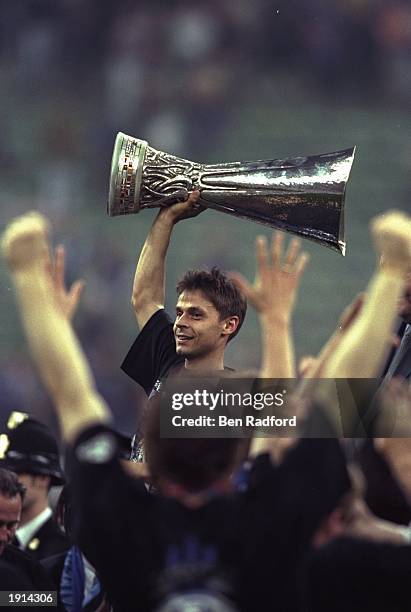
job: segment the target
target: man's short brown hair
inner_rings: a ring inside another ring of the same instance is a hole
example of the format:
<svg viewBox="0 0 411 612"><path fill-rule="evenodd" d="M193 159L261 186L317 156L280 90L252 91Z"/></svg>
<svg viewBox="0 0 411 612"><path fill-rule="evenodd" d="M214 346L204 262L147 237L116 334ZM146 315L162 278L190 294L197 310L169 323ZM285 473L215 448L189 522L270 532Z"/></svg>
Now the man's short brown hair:
<svg viewBox="0 0 411 612"><path fill-rule="evenodd" d="M19 494L23 501L26 491L25 487L19 482L17 474L9 470L3 469L5 468L0 468L0 495L7 498L13 498Z"/></svg>
<svg viewBox="0 0 411 612"><path fill-rule="evenodd" d="M187 439L160 438L160 396L150 400L150 407L146 418L144 440L145 452L150 469L150 473L154 482L164 478L182 486L188 491L193 493L202 491L208 488L221 478L228 475L238 462L244 441L234 438L225 439L221 438Z"/></svg>
<svg viewBox="0 0 411 612"><path fill-rule="evenodd" d="M214 306L219 314L221 320L225 319L231 316L237 316L240 321L235 331L229 336L228 341L235 337L239 331L244 320L247 308L247 303L245 298L233 282L216 267L212 267L211 271L205 270L188 270L176 286L178 296L184 291L201 291L204 295Z"/></svg>

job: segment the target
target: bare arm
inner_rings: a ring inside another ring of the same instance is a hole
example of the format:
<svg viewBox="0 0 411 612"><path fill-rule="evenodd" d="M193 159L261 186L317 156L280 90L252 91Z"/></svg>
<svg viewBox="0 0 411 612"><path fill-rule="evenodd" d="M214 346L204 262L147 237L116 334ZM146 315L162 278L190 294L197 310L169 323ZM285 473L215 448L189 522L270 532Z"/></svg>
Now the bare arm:
<svg viewBox="0 0 411 612"><path fill-rule="evenodd" d="M378 256L382 263L371 280L367 293L367 297L359 315L350 327L333 355L324 369L324 378L344 377L349 378L371 378L377 375L385 354L391 343L393 327L397 314L398 302L403 292L408 268L411 262L411 218L403 213L393 211L375 218L372 223L371 230Z"/></svg>
<svg viewBox="0 0 411 612"><path fill-rule="evenodd" d="M293 239L284 257L282 253L284 235L278 232L273 238L270 253L268 250L265 238L260 236L256 243L257 272L254 285L250 285L240 274L233 274L232 278L258 313L261 328L262 348L262 361L260 371L260 378L295 378L295 363L291 327L291 319L300 280L309 256L305 253L299 254L300 244L298 239Z"/></svg>
<svg viewBox="0 0 411 612"><path fill-rule="evenodd" d="M282 253L284 237L280 232L273 236L270 253L268 250L266 240L261 236L257 238L256 247L257 271L255 282L252 286L239 274L232 275L233 279L256 310L259 316L262 342L262 360L259 377L268 379L287 378L293 378L295 374L295 364L293 343L291 329L291 321L299 284L309 256L305 253L300 254L300 240L293 239L284 257ZM288 438L254 437L251 443L249 454L250 459L261 453L269 452L274 461L278 461L284 452L294 444L295 440Z"/></svg>
<svg viewBox="0 0 411 612"><path fill-rule="evenodd" d="M328 362L341 343L345 335L360 313L365 299L365 294L362 293L357 295L353 302L345 308L339 320L337 328L322 348L317 358L314 358L310 366L299 383L297 390L297 396L300 398L309 398L313 393L318 384L318 380L324 376L324 372Z"/></svg>
<svg viewBox="0 0 411 612"><path fill-rule="evenodd" d="M22 320L32 355L44 383L54 403L59 417L63 436L66 441L72 441L82 429L94 423L104 423L110 420L109 411L103 399L96 391L93 378L82 350L58 298L50 271L50 252L47 235L48 227L46 219L37 213L31 213L17 219L7 227L2 239L2 247L15 287Z"/></svg>
<svg viewBox="0 0 411 612"><path fill-rule="evenodd" d="M154 222L145 242L138 261L135 274L132 293L132 304L140 330L157 310L164 308L165 300L165 261L173 227L179 220L197 215L202 210L194 207L199 195L199 191L190 193L188 200L161 209Z"/></svg>

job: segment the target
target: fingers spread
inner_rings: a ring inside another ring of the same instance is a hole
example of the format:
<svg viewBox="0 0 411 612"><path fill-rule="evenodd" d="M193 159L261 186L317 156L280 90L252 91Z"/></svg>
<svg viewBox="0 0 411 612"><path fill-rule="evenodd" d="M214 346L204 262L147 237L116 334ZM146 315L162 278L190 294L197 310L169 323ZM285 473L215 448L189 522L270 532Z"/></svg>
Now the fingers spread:
<svg viewBox="0 0 411 612"><path fill-rule="evenodd" d="M289 268L293 268L300 248L300 242L298 239L294 238L295 239L292 239L287 250L286 257L285 255L284 265Z"/></svg>
<svg viewBox="0 0 411 612"><path fill-rule="evenodd" d="M272 238L271 253L272 257L272 261L275 266L281 266L282 253L284 240L284 234L280 232L274 232Z"/></svg>
<svg viewBox="0 0 411 612"><path fill-rule="evenodd" d="M298 279L301 276L304 271L306 266L310 259L310 257L308 253L304 252L299 257L295 265L294 271Z"/></svg>
<svg viewBox="0 0 411 612"><path fill-rule="evenodd" d="M84 289L85 285L85 280L81 279L74 282L70 289L70 297L73 302L76 306L79 301Z"/></svg>
<svg viewBox="0 0 411 612"><path fill-rule="evenodd" d="M257 268L259 273L262 274L266 271L267 267L267 261L268 257L267 250L267 241L265 237L260 235L256 240L256 250Z"/></svg>
<svg viewBox="0 0 411 612"><path fill-rule="evenodd" d="M54 280L57 286L60 287L64 285L65 265L65 250L64 246L60 244L56 247L55 251L54 270Z"/></svg>
<svg viewBox="0 0 411 612"><path fill-rule="evenodd" d="M236 272L227 273L228 278L232 281L243 294L247 298L249 297L252 288L249 282L240 273Z"/></svg>

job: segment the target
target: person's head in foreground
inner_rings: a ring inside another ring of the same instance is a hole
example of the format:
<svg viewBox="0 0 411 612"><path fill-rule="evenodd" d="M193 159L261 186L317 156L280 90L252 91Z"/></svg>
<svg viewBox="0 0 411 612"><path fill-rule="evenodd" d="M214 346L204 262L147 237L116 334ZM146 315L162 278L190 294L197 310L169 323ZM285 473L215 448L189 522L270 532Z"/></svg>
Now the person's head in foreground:
<svg viewBox="0 0 411 612"><path fill-rule="evenodd" d="M145 426L145 449L151 477L153 481L162 493L177 498L184 503L190 505L199 505L207 500L211 495L226 492L231 489L231 477L238 464L240 454L244 441L236 438L162 438L160 432L160 411L161 399L157 398L152 402Z"/></svg>
<svg viewBox="0 0 411 612"><path fill-rule="evenodd" d="M22 506L25 493L25 488L19 481L16 474L0 467L0 557L6 545L10 544L15 534L16 530L19 525L21 516Z"/></svg>

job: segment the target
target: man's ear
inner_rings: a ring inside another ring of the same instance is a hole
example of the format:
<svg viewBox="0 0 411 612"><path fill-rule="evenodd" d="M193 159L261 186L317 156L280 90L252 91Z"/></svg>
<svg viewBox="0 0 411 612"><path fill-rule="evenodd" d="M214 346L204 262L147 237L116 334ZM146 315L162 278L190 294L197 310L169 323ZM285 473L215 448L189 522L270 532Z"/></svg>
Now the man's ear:
<svg viewBox="0 0 411 612"><path fill-rule="evenodd" d="M232 316L224 320L224 323L222 333L224 335L230 335L235 332L238 327L239 323L239 317L237 316Z"/></svg>

